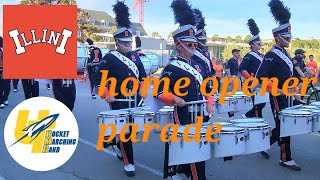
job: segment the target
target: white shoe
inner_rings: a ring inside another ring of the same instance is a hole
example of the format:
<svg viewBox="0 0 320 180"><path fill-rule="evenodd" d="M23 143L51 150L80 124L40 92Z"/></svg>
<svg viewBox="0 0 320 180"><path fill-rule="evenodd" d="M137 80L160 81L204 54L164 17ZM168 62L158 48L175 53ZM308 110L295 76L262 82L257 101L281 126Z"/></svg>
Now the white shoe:
<svg viewBox="0 0 320 180"><path fill-rule="evenodd" d="M19 90L15 89L12 91L16 92Z"/></svg>
<svg viewBox="0 0 320 180"><path fill-rule="evenodd" d="M125 172L128 177L132 177L135 176L135 168L133 164L127 164L129 165L125 165L124 168Z"/></svg>
<svg viewBox="0 0 320 180"><path fill-rule="evenodd" d="M172 180L183 180L188 179L186 175L184 174L177 174L173 176L171 176Z"/></svg>
<svg viewBox="0 0 320 180"><path fill-rule="evenodd" d="M9 104L8 101L6 101L2 104L7 105Z"/></svg>
<svg viewBox="0 0 320 180"><path fill-rule="evenodd" d="M4 108L6 106L4 104L0 104L0 108Z"/></svg>
<svg viewBox="0 0 320 180"><path fill-rule="evenodd" d="M245 114L241 116L243 117L241 118L247 118Z"/></svg>
<svg viewBox="0 0 320 180"><path fill-rule="evenodd" d="M279 163L280 165L288 168L295 171L301 171L301 167L294 162L293 160L284 162L280 160Z"/></svg>

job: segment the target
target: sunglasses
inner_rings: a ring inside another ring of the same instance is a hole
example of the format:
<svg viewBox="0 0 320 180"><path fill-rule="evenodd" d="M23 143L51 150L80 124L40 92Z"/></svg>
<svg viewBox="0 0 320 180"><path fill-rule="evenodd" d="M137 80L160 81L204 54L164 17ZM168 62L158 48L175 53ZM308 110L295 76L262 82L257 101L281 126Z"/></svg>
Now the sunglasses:
<svg viewBox="0 0 320 180"><path fill-rule="evenodd" d="M189 47L189 48L193 46L197 48L198 47L198 43L189 42L187 43L184 42L185 45Z"/></svg>

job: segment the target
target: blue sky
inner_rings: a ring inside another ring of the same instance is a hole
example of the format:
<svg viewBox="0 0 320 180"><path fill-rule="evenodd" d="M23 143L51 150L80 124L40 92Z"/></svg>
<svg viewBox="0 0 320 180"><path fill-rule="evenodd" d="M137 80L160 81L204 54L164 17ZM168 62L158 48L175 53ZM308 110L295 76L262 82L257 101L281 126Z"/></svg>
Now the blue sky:
<svg viewBox="0 0 320 180"><path fill-rule="evenodd" d="M237 34L243 37L250 33L246 25L248 18L254 18L261 31L260 36L264 39L272 38L272 34L271 30L278 26L270 14L268 4L269 0L189 0L193 8L199 8L202 12L206 20L206 27L207 33L210 37L214 34L218 34L223 37L230 36L234 38ZM315 38L320 39L320 15L319 10L320 4L320 0L309 0L305 1L299 0L283 0L284 4L289 7L292 15L291 17L292 31L294 37L303 39L310 38ZM173 14L170 5L172 1L170 0L148 0L145 4L145 28L149 35L150 34L155 31L160 33L161 36L166 37L170 32L175 30L179 26L174 24ZM117 0L77 0L78 6L81 8L105 11L114 17L114 13L112 11L112 6ZM134 12L130 11L132 21L138 22L138 8ZM18 0L0 0L2 4L10 3L13 4L19 2ZM136 0L125 0L126 4L131 8L134 4Z"/></svg>

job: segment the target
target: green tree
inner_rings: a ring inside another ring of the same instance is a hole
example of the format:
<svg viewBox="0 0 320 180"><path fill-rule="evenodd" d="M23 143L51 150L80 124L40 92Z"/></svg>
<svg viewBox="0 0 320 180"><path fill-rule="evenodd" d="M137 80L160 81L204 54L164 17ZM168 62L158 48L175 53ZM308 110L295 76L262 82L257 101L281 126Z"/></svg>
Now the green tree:
<svg viewBox="0 0 320 180"><path fill-rule="evenodd" d="M167 37L169 39L173 38L173 32L170 32Z"/></svg>
<svg viewBox="0 0 320 180"><path fill-rule="evenodd" d="M213 40L211 41L221 41L221 39L218 34L214 34L211 39Z"/></svg>
<svg viewBox="0 0 320 180"><path fill-rule="evenodd" d="M253 37L251 35L247 35L244 40L246 44L249 40L250 39Z"/></svg>
<svg viewBox="0 0 320 180"><path fill-rule="evenodd" d="M225 42L229 43L227 42L232 42L234 40L229 36L228 35L225 39Z"/></svg>
<svg viewBox="0 0 320 180"><path fill-rule="evenodd" d="M239 35L235 37L235 42L238 43L242 43L243 41L242 42L242 37Z"/></svg>
<svg viewBox="0 0 320 180"><path fill-rule="evenodd" d="M111 29L111 33L114 33L117 29L117 27L116 26L112 26Z"/></svg>
<svg viewBox="0 0 320 180"><path fill-rule="evenodd" d="M151 36L154 37L159 37L159 33L157 32L153 32Z"/></svg>
<svg viewBox="0 0 320 180"><path fill-rule="evenodd" d="M233 58L232 51L234 49L239 49L240 51L240 52L242 59L245 55L246 54L248 53L250 49L247 47L242 47L234 43L232 43L232 44L225 47L221 54L224 60L226 61L230 59L232 56Z"/></svg>

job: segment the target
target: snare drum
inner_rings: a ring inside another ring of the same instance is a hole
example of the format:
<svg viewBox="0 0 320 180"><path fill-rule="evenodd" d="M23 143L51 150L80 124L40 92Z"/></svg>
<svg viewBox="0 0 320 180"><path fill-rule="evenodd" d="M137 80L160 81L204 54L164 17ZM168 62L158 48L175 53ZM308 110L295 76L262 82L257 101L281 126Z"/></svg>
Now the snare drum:
<svg viewBox="0 0 320 180"><path fill-rule="evenodd" d="M138 132L142 132L146 129L145 128L144 124L154 124L155 122L155 114L154 112L146 111L134 111L132 114L132 119L133 123L138 125Z"/></svg>
<svg viewBox="0 0 320 180"><path fill-rule="evenodd" d="M280 112L280 137L285 137L289 136L296 135L304 134L312 132L312 118L313 114L312 112L302 111L298 109L292 110L287 110L285 109Z"/></svg>
<svg viewBox="0 0 320 180"><path fill-rule="evenodd" d="M266 121L262 118L246 118L242 119L234 119L229 121L234 124L241 123L261 123Z"/></svg>
<svg viewBox="0 0 320 180"><path fill-rule="evenodd" d="M235 101L233 97L229 96L224 98L226 99L225 100L227 104L219 104L219 98L215 99L214 111L220 114L222 113L231 112L235 111Z"/></svg>
<svg viewBox="0 0 320 180"><path fill-rule="evenodd" d="M212 136L215 139L219 138L221 139L217 142L213 143L213 151L214 157L224 157L238 155L245 153L245 132L244 128L237 127L233 126L223 126L221 132Z"/></svg>
<svg viewBox="0 0 320 180"><path fill-rule="evenodd" d="M313 132L317 132L320 131L320 109L300 109L298 110L312 112L313 114L313 121L312 130Z"/></svg>
<svg viewBox="0 0 320 180"><path fill-rule="evenodd" d="M176 165L194 163L198 162L205 161L211 158L211 150L210 143L207 141L206 136L206 129L202 128L201 128L200 132L200 136L201 142L197 142L193 140L190 142L185 142L183 139L183 134L186 127L187 126L179 126L177 140L178 138L179 142L173 142L169 141L169 166ZM189 132L188 133L188 138L192 140L195 134L195 127L191 127ZM167 138L169 138L172 134L172 132L173 128L170 128L167 133Z"/></svg>
<svg viewBox="0 0 320 180"><path fill-rule="evenodd" d="M247 96L241 92L237 92L237 93L233 95L233 96L235 100L235 111L239 111L248 110L252 108L252 104L251 101L252 103L251 97Z"/></svg>
<svg viewBox="0 0 320 180"><path fill-rule="evenodd" d="M239 123L234 125L245 129L245 154L249 154L259 152L264 151L270 148L270 133L271 127L266 123L262 122L259 122L255 123Z"/></svg>
<svg viewBox="0 0 320 180"><path fill-rule="evenodd" d="M108 125L111 124L115 124L116 128L116 134L119 135L120 133L120 132L125 125L129 123L129 113L124 111L116 110L112 110L108 111L100 112L97 116L97 120L99 124L104 124ZM110 127L106 129L105 136L110 136L112 132L112 130ZM129 132L129 128L127 128L126 133L127 135Z"/></svg>
<svg viewBox="0 0 320 180"><path fill-rule="evenodd" d="M255 105L263 103L269 103L270 101L269 97L269 93L267 92L266 91L264 96L261 95L261 89L259 88L257 89L256 90L256 95L254 97L254 103Z"/></svg>
<svg viewBox="0 0 320 180"><path fill-rule="evenodd" d="M155 129L154 133L160 133L163 128L165 125L174 123L174 119L173 114L174 109L170 107L165 107L161 109L160 109L158 113L157 111L156 117L156 121L154 122L160 125L160 128L157 130Z"/></svg>

